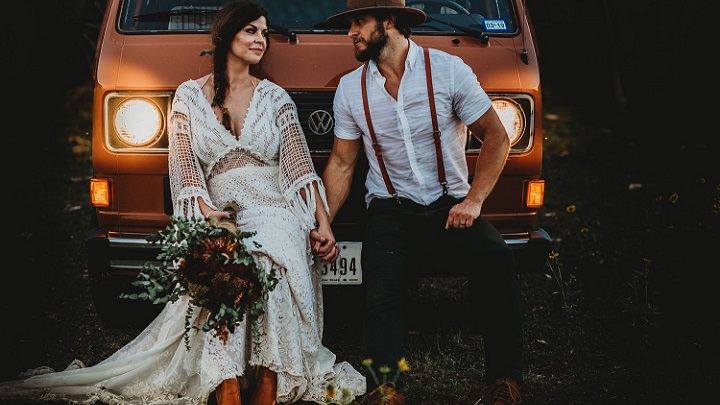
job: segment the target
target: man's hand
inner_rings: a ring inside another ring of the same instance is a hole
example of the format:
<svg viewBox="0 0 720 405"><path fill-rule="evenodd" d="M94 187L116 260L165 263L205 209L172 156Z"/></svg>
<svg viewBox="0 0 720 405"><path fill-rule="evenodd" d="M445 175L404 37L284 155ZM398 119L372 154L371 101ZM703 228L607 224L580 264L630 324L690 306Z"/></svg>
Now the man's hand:
<svg viewBox="0 0 720 405"><path fill-rule="evenodd" d="M314 254L321 258L325 264L333 263L339 255L339 247L337 246L335 238L329 226L330 225L322 225L317 228L310 231L311 246Z"/></svg>
<svg viewBox="0 0 720 405"><path fill-rule="evenodd" d="M460 229L470 228L475 220L480 216L482 206L482 202L478 202L467 198L451 208L449 212L445 227L446 230L452 227Z"/></svg>

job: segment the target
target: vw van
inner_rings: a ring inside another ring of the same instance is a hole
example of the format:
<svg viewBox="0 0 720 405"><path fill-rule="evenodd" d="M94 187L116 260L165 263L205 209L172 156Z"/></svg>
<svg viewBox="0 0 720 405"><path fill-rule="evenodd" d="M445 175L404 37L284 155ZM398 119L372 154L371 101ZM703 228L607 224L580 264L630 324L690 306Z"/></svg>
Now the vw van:
<svg viewBox="0 0 720 405"><path fill-rule="evenodd" d="M87 233L86 242L92 296L99 317L105 322L118 323L137 318L148 309L139 302L121 299L119 295L132 289L131 284L146 262L155 260L160 248L149 243L145 238L169 225L172 208L168 176L168 117L175 89L181 82L211 73L211 58L204 52L211 48L209 33L215 13L228 0L109 0L100 28L93 71L94 87L92 141L93 174L89 186L94 213L93 226ZM544 199L541 80L537 44L530 16L522 0L407 0L406 5L424 10L429 19L413 29L412 39L421 46L439 49L461 57L473 69L507 128L513 146L499 181L483 208L483 216L499 229L508 245L514 249L519 273L542 271L550 248L550 235L536 224ZM269 51L253 73L277 83L287 91L297 105L304 132L318 173L322 173L333 143L333 96L341 76L359 66L346 30L330 27L325 18L346 10L346 0L316 0L310 1L256 0L269 11ZM335 264L323 267L325 307L348 304L333 302L357 296L348 292L362 288L361 248L360 239L364 209L364 177L367 165L361 158L349 199L338 213L332 227L343 250ZM483 144L468 132L466 157L471 172ZM428 275L443 275L442 267L428 268Z"/></svg>

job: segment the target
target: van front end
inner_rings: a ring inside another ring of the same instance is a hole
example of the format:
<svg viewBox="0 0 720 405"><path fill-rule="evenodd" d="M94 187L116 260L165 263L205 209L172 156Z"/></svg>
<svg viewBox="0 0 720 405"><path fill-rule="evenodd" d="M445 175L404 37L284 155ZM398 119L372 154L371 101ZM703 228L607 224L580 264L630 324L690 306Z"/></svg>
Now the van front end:
<svg viewBox="0 0 720 405"><path fill-rule="evenodd" d="M161 249L145 238L169 225L172 208L168 177L167 148L168 144L167 121L175 89L186 80L198 78L211 72L210 31L213 15L226 1L217 0L147 0L109 0L97 46L94 80L91 199L96 211L93 228L88 231L86 241L91 289L98 314L104 322L120 323L150 320L157 310L147 301L133 301L119 298L119 294L133 291L132 283L147 262L154 261ZM409 1L405 4L423 9L431 19L414 29L411 39L422 46L435 48L461 57L473 69L503 121L511 139L511 151L502 175L483 208L483 216L496 226L515 253L519 273L543 271L550 250L551 238L536 222L543 204L545 185L542 175L542 110L540 69L532 24L521 0L465 0L436 2ZM346 31L327 26L325 19L346 9L344 1L289 2L282 0L257 1L268 9L270 20L269 45L267 55L253 73L276 83L287 91L298 107L299 117L318 173L322 173L333 143L333 97L341 76L359 66ZM337 264L325 266L322 275L329 301L362 284L362 271L359 258L364 204L364 177L367 163L361 155L349 198L333 222L334 234L343 248ZM472 174L482 144L469 133L466 156ZM428 267L428 275L442 274L442 268Z"/></svg>

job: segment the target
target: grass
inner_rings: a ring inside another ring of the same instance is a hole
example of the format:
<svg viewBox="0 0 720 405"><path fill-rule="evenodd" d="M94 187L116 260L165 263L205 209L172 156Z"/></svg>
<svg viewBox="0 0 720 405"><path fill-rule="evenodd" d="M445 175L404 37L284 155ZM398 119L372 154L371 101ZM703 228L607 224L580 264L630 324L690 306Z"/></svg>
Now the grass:
<svg viewBox="0 0 720 405"><path fill-rule="evenodd" d="M604 127L570 106L547 103L543 120L545 135L545 177L547 181L547 198L539 222L553 237L553 249L543 273L521 276L526 337L524 404L651 404L684 403L709 397L720 382L717 365L718 316L712 313L714 291L719 285L718 274L711 269L720 213L720 187L708 148L698 139L658 146L635 133L632 116L618 117L613 127ZM475 404L482 386L484 354L478 348L483 340L468 324L448 325L431 317L422 330L409 330L406 355L411 368L406 379L409 404ZM462 312L463 279L426 279L418 287L419 301L443 304L457 300L455 311ZM340 357L357 361L360 353L355 345L331 344ZM440 318L452 317L451 310L439 313Z"/></svg>
<svg viewBox="0 0 720 405"><path fill-rule="evenodd" d="M711 396L720 382L718 367L718 320L715 297L720 281L712 253L716 250L720 207L720 186L709 149L693 139L660 145L632 132L636 129L627 121L606 128L567 105L546 103L544 116L546 199L539 223L553 236L553 251L542 274L522 275L521 282L525 331L525 371L524 404L661 404L698 402ZM17 197L32 214L13 219L11 251L22 260L20 270L11 272L1 302L9 332L0 341L4 362L1 379L13 378L20 371L43 364L62 369L75 357L93 365L114 352L139 333L141 326L114 327L98 322L89 297L83 239L90 222L87 183L91 170L89 147L90 116L81 106L89 106L92 91L82 86L68 93L62 137L36 149L37 165L16 190ZM465 280L461 278L424 279L410 292L413 304L407 338L406 398L410 405L475 405L484 384L482 335L463 319ZM342 359L362 369L361 342L357 324L341 318L326 322L326 344Z"/></svg>

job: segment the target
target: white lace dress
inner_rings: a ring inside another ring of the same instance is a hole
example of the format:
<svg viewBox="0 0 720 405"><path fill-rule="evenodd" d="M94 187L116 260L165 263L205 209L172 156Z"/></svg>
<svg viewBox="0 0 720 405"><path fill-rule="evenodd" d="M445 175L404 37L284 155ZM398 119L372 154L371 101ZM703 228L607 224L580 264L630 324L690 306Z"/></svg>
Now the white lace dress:
<svg viewBox="0 0 720 405"><path fill-rule="evenodd" d="M277 403L292 403L300 400L326 404L326 388L330 383L337 389L332 403L348 403L366 391L365 378L347 362L336 363L336 356L322 344L323 322L322 292L318 274L318 263L314 263L309 244L309 232L314 226L315 203L327 207L321 180L314 169L292 99L282 88L266 80L261 81L255 89L239 140L218 121L198 82L191 79L178 87L170 120L170 144L169 169L175 216L201 216L198 196L219 210L228 202L235 201L240 205L237 222L241 230L257 233L253 238L260 246L246 240L249 249L262 266L275 268L280 282L269 295L265 314L260 320L261 339L255 351L251 326L246 322L235 330L225 344L211 332L191 331L189 352L184 340L187 297L168 304L153 322L131 342L103 361L89 368L76 360L67 370L59 372L41 368L35 370L36 376L21 380L0 383L0 398L69 400L75 403L90 404L100 401L111 404L205 404L213 390L225 379L239 376L244 387L251 383L255 366L263 365L277 372ZM197 308L191 321L200 326L209 314ZM315 194L312 183L319 184L320 195Z"/></svg>

